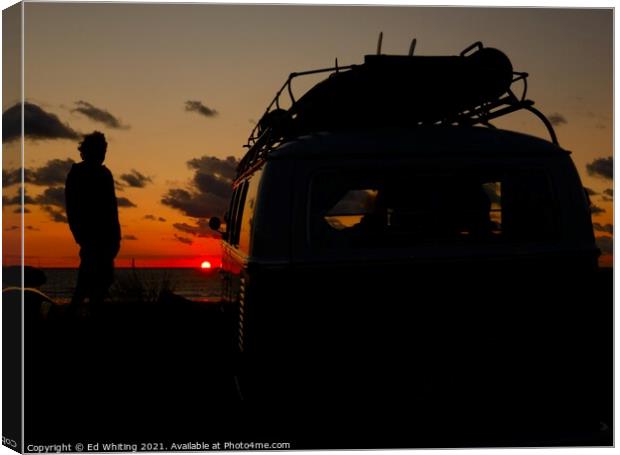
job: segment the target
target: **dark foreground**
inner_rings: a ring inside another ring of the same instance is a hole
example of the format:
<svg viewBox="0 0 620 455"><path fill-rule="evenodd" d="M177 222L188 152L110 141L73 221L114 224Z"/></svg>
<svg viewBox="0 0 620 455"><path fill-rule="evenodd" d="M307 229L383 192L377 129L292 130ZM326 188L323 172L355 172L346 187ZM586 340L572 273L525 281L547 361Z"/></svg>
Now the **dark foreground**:
<svg viewBox="0 0 620 455"><path fill-rule="evenodd" d="M156 443L169 450L172 443L203 442L289 442L291 449L607 445L613 444L612 387L612 270L601 271L591 284L589 302L584 302L583 326L557 316L558 333L570 333L574 343L551 334L537 350L547 353L532 359L527 341L536 325L536 313L522 319L516 315L511 331L523 337L524 350L515 349L495 363L493 351L498 324L488 332L470 334L490 350L484 361L457 339L449 342L455 357L434 360L429 382L417 382L415 369L421 365L412 359L401 359L408 372L394 375L388 366L379 372L372 365L346 378L355 393L341 400L337 397L306 399L317 395L312 380L299 387L283 387L279 397L272 386L267 395L254 400L240 394L234 375L241 370L234 353L236 308L220 304L199 304L170 297L155 304L110 304L86 318L70 318L61 306L52 307L44 319L39 312L27 310L35 302L26 302L25 431L26 444L77 443ZM344 365L314 359L306 376L343 385L336 371ZM270 378L287 378L289 364L275 362L253 366L271 372ZM403 396L402 383L409 377L413 378L410 396ZM420 351L434 353L435 345L430 341ZM4 294L4 305L11 304L11 295Z"/></svg>

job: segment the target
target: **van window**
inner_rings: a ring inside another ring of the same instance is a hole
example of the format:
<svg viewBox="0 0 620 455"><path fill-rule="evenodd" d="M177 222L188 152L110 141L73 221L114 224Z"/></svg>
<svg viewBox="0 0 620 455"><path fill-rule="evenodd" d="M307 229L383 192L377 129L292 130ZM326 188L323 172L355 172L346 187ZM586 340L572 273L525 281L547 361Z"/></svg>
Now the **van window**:
<svg viewBox="0 0 620 455"><path fill-rule="evenodd" d="M239 244L241 217L241 209L245 201L248 186L247 181L241 183L234 189L229 210L229 218L227 222L230 227L229 229L228 240L231 245L237 246Z"/></svg>
<svg viewBox="0 0 620 455"><path fill-rule="evenodd" d="M483 243L537 241L552 237L556 229L550 178L541 170L484 171L474 170L423 172L408 172L404 170L350 169L318 172L311 182L309 220L310 243L315 248L354 248L399 247L430 243Z"/></svg>
<svg viewBox="0 0 620 455"><path fill-rule="evenodd" d="M253 174L246 188L246 195L244 199L243 208L241 219L239 241L238 245L239 249L249 254L252 228L254 217L256 204L258 195L258 191L262 170L260 170Z"/></svg>

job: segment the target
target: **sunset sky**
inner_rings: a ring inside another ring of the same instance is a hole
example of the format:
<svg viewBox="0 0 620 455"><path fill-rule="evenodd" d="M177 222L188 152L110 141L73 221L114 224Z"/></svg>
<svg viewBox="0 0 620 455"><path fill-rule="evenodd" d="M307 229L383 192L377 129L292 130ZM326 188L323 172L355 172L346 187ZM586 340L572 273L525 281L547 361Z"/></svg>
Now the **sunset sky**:
<svg viewBox="0 0 620 455"><path fill-rule="evenodd" d="M30 179L26 186L29 213L25 213L25 263L41 267L78 266L77 248L66 223L59 191L71 160L79 161L76 135L97 130L104 132L109 142L106 163L117 179L117 197L123 198L119 212L124 238L117 266L129 266L133 257L138 266L195 266L219 254L219 240L207 237L206 218L218 212L223 200L214 189L229 176L235 161L243 156L247 135L290 72L333 66L336 57L340 65L362 63L364 54L375 53L378 34L383 31L383 53L406 54L412 38L417 38L416 54L454 55L477 40L506 52L516 70L530 73L528 96L555 122L560 144L571 152L585 186L591 189L599 247L611 252L612 199L611 158L613 149L612 9L595 10L381 7L160 5L25 3L25 108L34 118L55 127L25 141L25 166ZM10 184L10 172L18 167L19 141L12 137L5 121L20 95L3 98L4 126L4 237L18 242L19 215L9 201L16 196L18 186ZM548 138L540 122L531 115L519 113L495 123L499 126ZM19 263L18 250L5 250L4 263ZM4 42L4 53L15 51L17 44ZM295 85L300 95L309 83Z"/></svg>

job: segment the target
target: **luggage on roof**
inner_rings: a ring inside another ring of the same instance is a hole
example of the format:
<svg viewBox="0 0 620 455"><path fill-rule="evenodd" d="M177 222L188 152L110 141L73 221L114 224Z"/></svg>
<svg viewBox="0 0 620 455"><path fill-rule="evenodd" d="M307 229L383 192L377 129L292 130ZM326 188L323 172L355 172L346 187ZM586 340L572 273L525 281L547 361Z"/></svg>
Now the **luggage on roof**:
<svg viewBox="0 0 620 455"><path fill-rule="evenodd" d="M553 142L558 143L552 126L546 117L533 107L534 102L526 99L528 73L515 72L508 57L499 50L485 47L478 41L455 56L379 55L367 55L363 64L314 70L291 74L267 109L248 139L248 152L239 165L238 171L240 175L280 143L302 135L323 131L337 131L398 126L414 127L420 125L460 125L471 126L479 124L492 126L489 122L498 117L522 109L532 112L542 120L548 130ZM297 100L293 94L291 82L297 77L320 73L331 73L326 79L318 83ZM292 105L287 110L281 107L280 98L286 88ZM518 81L523 83L523 93L519 98L512 92L511 85Z"/></svg>

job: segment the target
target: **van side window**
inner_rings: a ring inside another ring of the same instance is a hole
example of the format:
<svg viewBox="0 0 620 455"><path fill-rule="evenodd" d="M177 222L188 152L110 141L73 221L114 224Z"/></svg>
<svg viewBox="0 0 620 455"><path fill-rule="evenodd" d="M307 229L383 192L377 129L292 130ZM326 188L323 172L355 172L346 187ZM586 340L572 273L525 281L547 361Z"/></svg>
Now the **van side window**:
<svg viewBox="0 0 620 455"><path fill-rule="evenodd" d="M247 181L244 181L237 186L234 191L229 210L229 220L228 220L230 228L228 236L228 242L232 245L237 246L239 242L239 238L241 217L241 209L242 209L247 191Z"/></svg>
<svg viewBox="0 0 620 455"><path fill-rule="evenodd" d="M262 169L253 174L246 189L246 194L243 206L243 211L241 219L238 248L249 255L250 249L252 229L260 181L262 174Z"/></svg>
<svg viewBox="0 0 620 455"><path fill-rule="evenodd" d="M321 248L354 248L400 247L424 244L535 242L553 238L556 228L556 220L550 180L542 170L461 169L452 171L432 169L427 171L400 169L348 169L318 172L313 178L310 191L309 238L311 246Z"/></svg>

